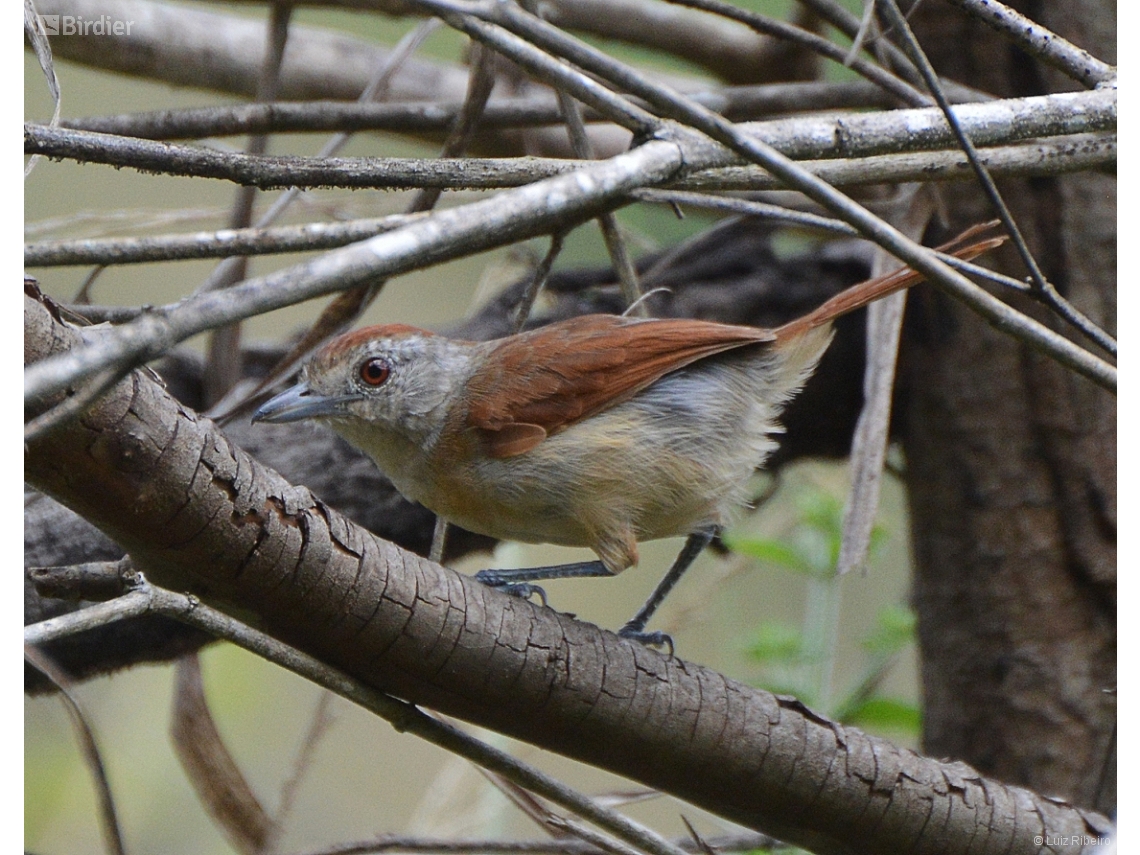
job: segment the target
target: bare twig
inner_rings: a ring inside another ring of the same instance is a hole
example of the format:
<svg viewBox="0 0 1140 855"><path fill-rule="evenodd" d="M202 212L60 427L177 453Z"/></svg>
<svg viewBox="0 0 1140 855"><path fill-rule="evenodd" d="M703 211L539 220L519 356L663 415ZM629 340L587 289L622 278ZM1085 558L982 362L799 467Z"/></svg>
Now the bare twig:
<svg viewBox="0 0 1140 855"><path fill-rule="evenodd" d="M60 127L147 139L188 139L239 134L370 130L423 134L443 133L452 128L463 102L432 101L393 103L309 101L228 105L99 116L61 120ZM887 98L879 87L864 81L836 82L811 81L700 89L689 93L694 100L739 122L781 113L891 106L895 99ZM477 123L481 131L555 125L564 121L558 101L541 92L517 97L493 96ZM593 109L582 110L584 122L601 122L605 118Z"/></svg>
<svg viewBox="0 0 1140 855"><path fill-rule="evenodd" d="M583 162L549 158L464 158L461 162L411 158L334 158L286 156L269 158L78 131L55 130L28 124L25 128L25 151L169 174L216 178L263 186L405 188L486 189L516 186L579 169ZM929 121L936 109L869 114L838 119L804 118L739 125L741 135L763 137L771 147L794 159L822 158L830 162L810 166L817 174L836 184L888 183L907 180L964 179L965 156L955 151L923 154L923 150L946 147L953 138L939 115L937 123ZM956 109L957 117L979 146L1013 142L1031 137L1055 137L1042 142L983 151L983 159L992 169L1007 174L1053 174L1114 164L1116 157L1116 136L1086 133L1115 129L1115 97L1103 98L1102 93L1087 93L1092 103L1072 102L1059 96L1036 97ZM739 159L725 152L708 163L693 162L693 170L674 184L692 189L768 189L783 184L779 177L752 167L731 167ZM1058 127L1056 120L1065 109L1080 115ZM884 160L868 160L880 154Z"/></svg>
<svg viewBox="0 0 1140 855"><path fill-rule="evenodd" d="M241 365L240 347L241 337L241 324L234 324L212 330L207 341L207 366L204 376L203 390L206 401L211 404L218 400L240 379ZM271 4L267 28L263 67L256 97L257 101L273 101L279 86L281 68L289 33L289 26L294 6L287 0L279 0ZM244 255L228 258L215 267L208 278L199 287L199 291L228 287L245 278L249 260ZM238 229L250 226L257 193L255 188L246 186L238 189L231 209L229 223L230 228ZM268 150L269 136L262 134L249 136L245 153L254 156L264 155Z"/></svg>
<svg viewBox="0 0 1140 855"><path fill-rule="evenodd" d="M271 228L224 229L219 231L160 235L149 237L69 240L25 244L24 263L26 267L100 264L125 264L224 257L234 255L248 256L321 250L343 246L407 224L415 219L415 215L391 215L384 217L337 222L318 222Z"/></svg>
<svg viewBox="0 0 1140 855"><path fill-rule="evenodd" d="M551 236L548 251L535 269L529 282L521 295L511 319L511 332L516 333L521 331L530 315L536 300L548 278L555 260L562 251L565 236L564 232L554 232Z"/></svg>
<svg viewBox="0 0 1140 855"><path fill-rule="evenodd" d="M997 0L948 0L988 25L1033 56L1089 87L1115 82L1117 75L1117 69Z"/></svg>
<svg viewBox="0 0 1140 855"><path fill-rule="evenodd" d="M875 520L879 509L882 472L887 450L896 366L907 294L904 290L868 306L866 321L866 364L863 383L863 402L852 439L849 467L851 484L843 511L842 532L835 572L840 575L865 566L870 548ZM907 185L899 188L897 202L890 207L899 212L891 219L911 239L920 240L935 210L930 190L922 185ZM894 258L880 249L875 254L871 272L872 277L884 275L896 265Z"/></svg>
<svg viewBox="0 0 1140 855"><path fill-rule="evenodd" d="M322 691L312 714L309 725L293 763L291 773L282 786L279 804L273 818L273 823L263 855L271 855L278 851L280 839L284 832L287 820L291 814L304 777L312 768L316 748L329 729L334 720L332 713L332 700L334 696L331 692Z"/></svg>
<svg viewBox="0 0 1140 855"><path fill-rule="evenodd" d="M25 640L24 659L41 673L58 688L76 733L84 760L91 772L95 785L102 829L107 850L115 855L125 855L125 848L113 797L103 761L86 715L71 691L69 679L43 651L36 649L34 644Z"/></svg>
<svg viewBox="0 0 1140 855"><path fill-rule="evenodd" d="M863 28L864 17L857 16L835 0L799 0L800 4L809 9L821 18L852 39L853 43L858 40ZM921 77L909 62L905 54L896 46L886 39L879 39L870 44L864 38L863 49L869 52L871 48L886 60L885 64L894 69L896 74L914 85L920 85ZM874 0L864 0L865 7L873 7Z"/></svg>
<svg viewBox="0 0 1140 855"><path fill-rule="evenodd" d="M701 143L652 141L618 157L585 165L573 175L557 177L499 194L495 197L438 212L424 220L329 253L300 266L280 271L226 290L189 298L178 304L150 312L102 337L101 341L34 364L25 370L25 397L35 399L58 391L115 363L137 363L158 356L179 341L215 325L281 307L357 284L365 279L392 274L560 228L619 203L632 190L673 179L683 162L699 165ZM1054 355L1058 359L1111 388L1115 383L1115 369L987 295L970 294L971 301L992 319ZM923 272L930 276L931 268L923 254Z"/></svg>
<svg viewBox="0 0 1140 855"><path fill-rule="evenodd" d="M798 227L851 237L859 237L859 232L847 223L808 212L795 210L774 204L686 191L645 189L636 191L631 195L643 201L691 205L697 207L723 211L786 223ZM1030 287L1022 281L948 254L939 252L940 259L961 272L996 283L1019 293L1029 293Z"/></svg>
<svg viewBox="0 0 1140 855"><path fill-rule="evenodd" d="M607 211L599 216L598 222L611 263L620 284L624 301L630 308L637 307L641 294L636 270L613 212ZM575 100L560 89L557 93L561 111L564 118L575 157L584 160L594 160L594 153L585 129L581 108ZM635 310L644 315L644 307ZM539 4L531 3L532 7Z"/></svg>
<svg viewBox="0 0 1140 855"><path fill-rule="evenodd" d="M902 36L904 48L922 75L925 82L944 114L970 164L980 185L996 211L1029 273L1036 295L1059 315L1111 354L1116 355L1116 343L1111 337L1063 298L1052 284L1047 281L990 174L973 143L961 126L942 89L936 73L905 18L894 0L878 0L878 4L892 25Z"/></svg>
<svg viewBox="0 0 1140 855"><path fill-rule="evenodd" d="M482 39L483 31L470 25L471 16L485 17L610 82L614 86L644 98L664 114L695 128L752 162L761 165L790 185L856 227L864 236L891 252L935 284L964 302L998 328L1009 331L1017 328L1019 337L1038 348L1047 348L1063 363L1109 389L1116 389L1116 369L993 297L937 258L933 252L909 239L863 207L767 144L746 134L727 120L643 75L602 52L550 26L516 6L456 0L414 0L418 5L435 10L448 22Z"/></svg>
<svg viewBox="0 0 1140 855"><path fill-rule="evenodd" d="M344 843L325 849L307 852L298 855L370 855L384 853L395 855L426 853L449 853L453 855L492 855L497 852L506 855L600 855L600 850L583 840L570 837L534 840L506 840L438 839L392 835L383 835L372 840ZM787 845L762 834L744 834L711 838L707 841L717 852L746 852L758 849L783 848ZM690 836L671 840L671 843L689 853L701 852Z"/></svg>
<svg viewBox="0 0 1140 855"><path fill-rule="evenodd" d="M56 74L51 46L41 18L37 11L34 0L24 0L24 34L37 58L54 104L52 116L48 126L55 127L59 125L61 112L61 88ZM33 156L26 162L24 173L25 179L32 172L39 160L38 156Z"/></svg>
<svg viewBox="0 0 1140 855"><path fill-rule="evenodd" d="M24 244L25 267L102 264L128 264L158 261L296 252L340 247L408 224L415 216L394 215L333 223L321 222L265 229L259 228L133 238L79 239ZM1110 165L1116 162L1117 143L1115 135L1078 135L1022 145L982 149L979 154L994 176L1048 175ZM802 162L803 166L835 186L926 180L965 180L966 157L956 150ZM697 171L669 186L722 190L766 190L785 186L759 167L726 167ZM425 162L441 182L455 189L478 180L494 187L518 185L517 171L499 180L498 164L481 173L478 165L492 162L466 159L462 165ZM728 210L740 200L678 190L636 192L636 198L664 200L667 194L696 205L701 197ZM533 166L534 179L573 168L567 162L533 160L524 169ZM823 218L819 227L834 231L838 220ZM811 226L812 214L801 214L800 223ZM843 225L847 233L856 233L852 227ZM121 309L114 319L122 320Z"/></svg>
<svg viewBox="0 0 1140 855"><path fill-rule="evenodd" d="M180 764L202 805L236 850L244 855L262 855L273 831L273 820L263 808L219 733L206 699L197 651L179 658L175 670L174 700L171 714L170 735Z"/></svg>
<svg viewBox="0 0 1140 855"><path fill-rule="evenodd" d="M930 99L912 86L900 79L889 71L857 57L852 58L849 51L830 41L786 22L750 11L720 0L668 0L668 2L714 13L745 24L759 32L800 44L842 65L846 64L854 71L906 104L913 106L923 106L931 103Z"/></svg>
<svg viewBox="0 0 1140 855"><path fill-rule="evenodd" d="M912 182L961 181L973 179L967 158L960 150L929 152L914 152L799 161L801 167L835 187L849 187ZM1069 137L1057 137L1027 144L986 148L979 152L980 160L992 174L1004 176L1054 175L1113 166L1117 160L1118 143L1115 134L1081 134ZM673 187L706 190L768 190L785 188L786 184L761 167L736 166L690 172L683 180L670 183Z"/></svg>
<svg viewBox="0 0 1140 855"><path fill-rule="evenodd" d="M123 595L126 591L123 574L130 565L130 558L125 558L117 561L86 562L63 566L39 567L27 567L24 571L40 596L73 601L83 600L106 601Z"/></svg>

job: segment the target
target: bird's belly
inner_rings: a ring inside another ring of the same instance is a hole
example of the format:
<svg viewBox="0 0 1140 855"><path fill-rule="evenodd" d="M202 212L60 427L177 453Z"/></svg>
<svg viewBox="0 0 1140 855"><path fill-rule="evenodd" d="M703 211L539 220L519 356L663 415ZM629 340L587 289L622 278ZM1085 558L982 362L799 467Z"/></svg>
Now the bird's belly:
<svg viewBox="0 0 1140 855"><path fill-rule="evenodd" d="M647 540L687 534L713 524L723 524L732 508L739 504L744 487L757 462L751 454L732 453L702 440L700 455L668 433L661 434L661 442L646 442L642 413L635 408L620 407L552 436L525 454L499 460L485 459L474 465L443 469L424 503L443 516L465 528L499 538L595 548L618 539Z"/></svg>

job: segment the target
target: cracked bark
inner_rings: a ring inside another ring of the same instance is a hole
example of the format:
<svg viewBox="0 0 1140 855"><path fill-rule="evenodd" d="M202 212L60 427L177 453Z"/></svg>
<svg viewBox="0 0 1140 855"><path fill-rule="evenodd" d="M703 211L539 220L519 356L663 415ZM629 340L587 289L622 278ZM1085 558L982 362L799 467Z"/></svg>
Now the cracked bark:
<svg viewBox="0 0 1140 855"><path fill-rule="evenodd" d="M155 581L194 593L338 667L368 685L662 789L728 818L821 852L958 851L970 840L986 839L979 851L1036 851L1033 835L1094 835L1108 828L1104 818L982 777L964 764L942 764L813 715L797 702L748 688L700 666L663 656L585 623L498 593L381 540L242 452L209 422L177 402L146 374L135 371L81 418L28 445L25 474L31 484L65 502L118 542ZM25 300L25 360L33 361L67 346L79 334L58 324L40 301Z"/></svg>

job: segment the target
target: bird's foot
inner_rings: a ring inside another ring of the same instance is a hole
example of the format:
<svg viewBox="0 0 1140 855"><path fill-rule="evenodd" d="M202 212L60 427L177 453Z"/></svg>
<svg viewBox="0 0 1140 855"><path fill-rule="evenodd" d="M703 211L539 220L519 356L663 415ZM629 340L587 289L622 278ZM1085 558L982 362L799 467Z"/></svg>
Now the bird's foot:
<svg viewBox="0 0 1140 855"><path fill-rule="evenodd" d="M512 596L527 600L537 594L543 605L548 606L546 593L542 587L524 582L514 582L503 578L494 570L483 570L475 574L476 580L490 587Z"/></svg>
<svg viewBox="0 0 1140 855"><path fill-rule="evenodd" d="M669 658L674 658L674 645L672 637L668 634L660 631L648 632L631 620L619 631L618 635L623 638L641 643L646 646L662 646L667 648Z"/></svg>

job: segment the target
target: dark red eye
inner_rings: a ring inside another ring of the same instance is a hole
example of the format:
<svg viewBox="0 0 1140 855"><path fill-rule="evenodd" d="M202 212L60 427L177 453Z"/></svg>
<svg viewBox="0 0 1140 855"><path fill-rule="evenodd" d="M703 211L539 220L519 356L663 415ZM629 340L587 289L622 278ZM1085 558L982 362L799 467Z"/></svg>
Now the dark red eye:
<svg viewBox="0 0 1140 855"><path fill-rule="evenodd" d="M391 372L391 368L389 364L384 358L374 357L365 361L361 366L359 372L361 380L368 385L376 387L380 386L386 382L389 377Z"/></svg>

